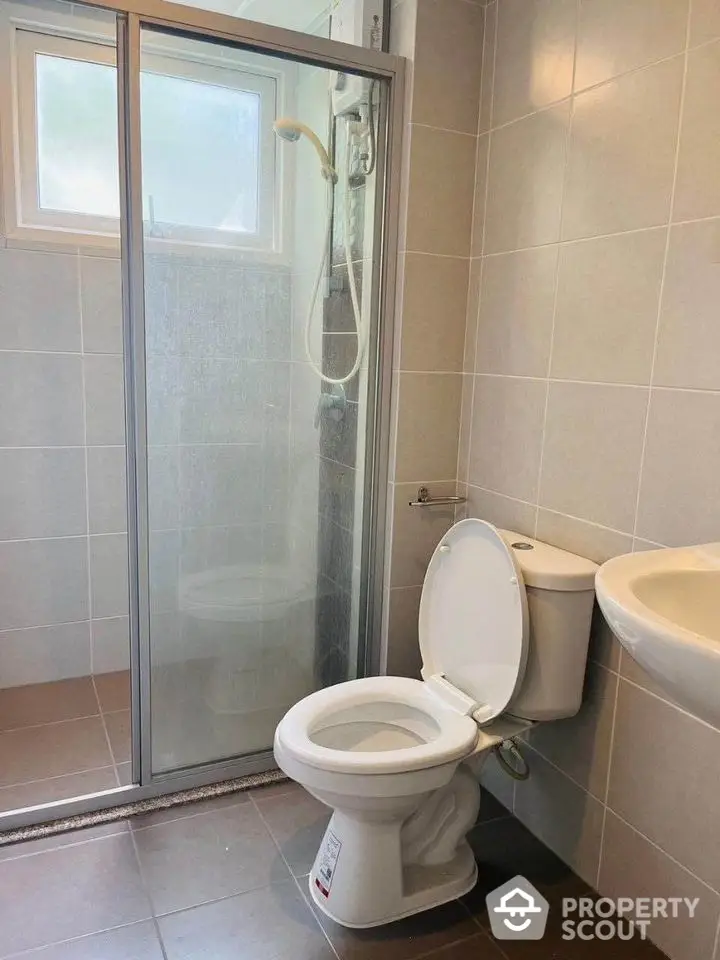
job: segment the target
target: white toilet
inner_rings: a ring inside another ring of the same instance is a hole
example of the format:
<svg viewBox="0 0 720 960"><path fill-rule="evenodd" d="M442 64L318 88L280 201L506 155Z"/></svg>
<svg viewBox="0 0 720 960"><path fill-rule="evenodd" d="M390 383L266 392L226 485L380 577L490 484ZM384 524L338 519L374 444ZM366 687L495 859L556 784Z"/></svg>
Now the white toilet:
<svg viewBox="0 0 720 960"><path fill-rule="evenodd" d="M384 676L350 681L313 693L291 708L275 730L274 753L281 769L334 811L309 877L311 896L322 911L344 926L361 928L383 924L438 905L466 893L477 881L477 865L465 835L476 821L480 803L479 770L493 747L537 722L573 716L580 707L593 603L595 563L472 518L457 523L443 538L432 556L423 586L419 618L419 640L423 661L422 680Z"/></svg>

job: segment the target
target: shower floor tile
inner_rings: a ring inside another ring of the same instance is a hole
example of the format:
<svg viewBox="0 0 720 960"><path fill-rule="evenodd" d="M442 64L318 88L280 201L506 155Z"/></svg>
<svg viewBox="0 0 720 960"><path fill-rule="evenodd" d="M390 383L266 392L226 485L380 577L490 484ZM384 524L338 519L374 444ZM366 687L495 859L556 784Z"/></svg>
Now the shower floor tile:
<svg viewBox="0 0 720 960"><path fill-rule="evenodd" d="M0 812L111 789L124 781L124 765L129 759L129 676L125 672L0 689Z"/></svg>
<svg viewBox="0 0 720 960"><path fill-rule="evenodd" d="M471 835L481 874L477 888L466 898L392 924L366 930L348 930L319 915L310 907L306 876L293 876L315 845L327 813L296 784L282 783L238 795L196 803L123 823L0 848L0 960L24 950L42 948L28 956L41 960L302 960L559 960L662 960L663 954L646 941L561 941L553 913L559 918L561 896L591 896L593 892L499 804L489 804L493 819L480 822ZM495 942L487 928L484 893L522 871L551 902L551 924L543 941Z"/></svg>

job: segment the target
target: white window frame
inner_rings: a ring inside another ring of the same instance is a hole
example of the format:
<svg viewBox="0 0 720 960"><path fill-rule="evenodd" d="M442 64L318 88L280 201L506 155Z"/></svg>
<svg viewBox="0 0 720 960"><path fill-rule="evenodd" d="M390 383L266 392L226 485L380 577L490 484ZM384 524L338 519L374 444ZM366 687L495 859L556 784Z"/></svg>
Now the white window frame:
<svg viewBox="0 0 720 960"><path fill-rule="evenodd" d="M119 249L119 220L91 215L41 209L39 202L35 56L43 54L116 66L115 37L99 32L96 20L90 33L87 29L74 30L60 22L34 23L12 16L10 5L0 3L5 16L0 16L0 61L8 65L0 71L0 85L4 90L0 102L3 192L6 236L16 240L40 241L54 244ZM283 202L289 171L281 156L271 122L286 109L288 68L279 61L274 72L251 53L239 50L231 55L198 57L196 44L179 38L158 36L150 48L143 42L143 70L254 92L260 96L260 134L258 164L258 230L254 233L184 227L167 224L146 225L146 241L154 245L238 250L265 260L283 259L290 226L283 214Z"/></svg>

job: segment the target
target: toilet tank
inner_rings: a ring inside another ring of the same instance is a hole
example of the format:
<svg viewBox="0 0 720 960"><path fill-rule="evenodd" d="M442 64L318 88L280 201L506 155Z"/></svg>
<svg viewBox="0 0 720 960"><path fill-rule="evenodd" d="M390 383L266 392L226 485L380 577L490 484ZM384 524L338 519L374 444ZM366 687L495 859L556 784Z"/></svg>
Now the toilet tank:
<svg viewBox="0 0 720 960"><path fill-rule="evenodd" d="M577 713L581 703L594 599L594 579L598 566L589 560L552 546L502 529L501 534L512 549L521 569L527 592L530 634L526 670L520 687L507 708L507 713L524 719L542 721L571 717Z"/></svg>

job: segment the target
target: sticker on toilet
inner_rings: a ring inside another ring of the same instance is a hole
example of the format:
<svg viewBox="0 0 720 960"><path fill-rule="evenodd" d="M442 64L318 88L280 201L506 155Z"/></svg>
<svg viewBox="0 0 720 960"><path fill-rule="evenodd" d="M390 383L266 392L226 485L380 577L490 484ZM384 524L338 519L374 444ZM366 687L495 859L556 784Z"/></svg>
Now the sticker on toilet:
<svg viewBox="0 0 720 960"><path fill-rule="evenodd" d="M316 874L314 879L315 885L324 897L329 897L333 877L342 845L340 840L329 829L325 836L323 846L319 854L317 863Z"/></svg>

